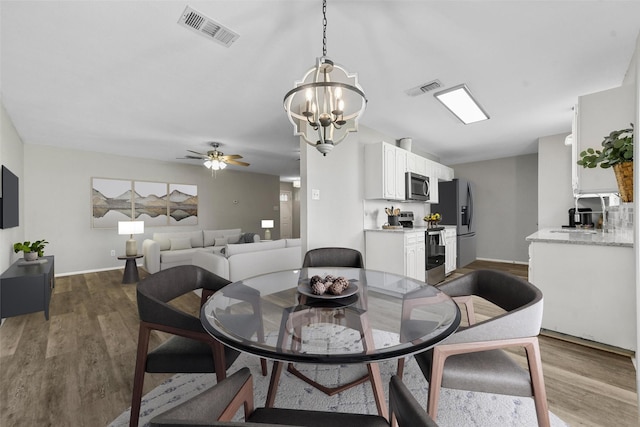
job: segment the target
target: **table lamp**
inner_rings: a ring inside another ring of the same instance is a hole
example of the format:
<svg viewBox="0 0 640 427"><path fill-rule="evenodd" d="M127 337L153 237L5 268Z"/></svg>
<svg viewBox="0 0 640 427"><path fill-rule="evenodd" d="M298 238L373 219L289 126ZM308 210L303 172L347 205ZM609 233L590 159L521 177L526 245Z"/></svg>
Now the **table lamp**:
<svg viewBox="0 0 640 427"><path fill-rule="evenodd" d="M265 231L265 240L271 240L271 234L270 229L274 227L274 220L261 220L261 227L266 230Z"/></svg>
<svg viewBox="0 0 640 427"><path fill-rule="evenodd" d="M130 234L130 239L126 243L126 256L133 256L137 255L137 241L133 237L134 234L140 234L144 233L144 221L118 221L118 234L123 235Z"/></svg>

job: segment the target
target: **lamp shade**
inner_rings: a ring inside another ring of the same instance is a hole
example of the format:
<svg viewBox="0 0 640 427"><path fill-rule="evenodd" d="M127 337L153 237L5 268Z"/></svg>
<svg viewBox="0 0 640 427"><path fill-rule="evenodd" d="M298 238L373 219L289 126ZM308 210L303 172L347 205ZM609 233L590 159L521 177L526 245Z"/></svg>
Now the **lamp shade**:
<svg viewBox="0 0 640 427"><path fill-rule="evenodd" d="M274 226L274 220L261 220L261 228L265 229L265 240L271 240L271 233L270 229L275 227Z"/></svg>
<svg viewBox="0 0 640 427"><path fill-rule="evenodd" d="M140 234L144 233L144 221L118 221L118 234L123 235L129 234L130 235L136 234Z"/></svg>

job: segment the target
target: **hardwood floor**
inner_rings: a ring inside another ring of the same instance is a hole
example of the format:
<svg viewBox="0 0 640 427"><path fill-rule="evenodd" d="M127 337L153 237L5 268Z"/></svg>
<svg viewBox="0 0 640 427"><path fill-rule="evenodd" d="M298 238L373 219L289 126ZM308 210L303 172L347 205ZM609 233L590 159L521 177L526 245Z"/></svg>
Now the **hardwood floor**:
<svg viewBox="0 0 640 427"><path fill-rule="evenodd" d="M0 426L105 426L130 405L138 326L135 285L121 285L122 269L57 278L50 308L50 320L46 321L42 312L6 319L0 328ZM544 373L550 409L571 426L640 426L637 411L635 385L635 369L627 356L542 335L540 340ZM526 278L527 266L476 261L468 267L455 272L454 277L480 267L506 270ZM196 313L199 300L195 295L188 295L175 302L181 308ZM162 382L169 375L146 375L145 393ZM477 302L479 316L492 316L496 308ZM159 334L152 336L151 347L156 345L165 338Z"/></svg>

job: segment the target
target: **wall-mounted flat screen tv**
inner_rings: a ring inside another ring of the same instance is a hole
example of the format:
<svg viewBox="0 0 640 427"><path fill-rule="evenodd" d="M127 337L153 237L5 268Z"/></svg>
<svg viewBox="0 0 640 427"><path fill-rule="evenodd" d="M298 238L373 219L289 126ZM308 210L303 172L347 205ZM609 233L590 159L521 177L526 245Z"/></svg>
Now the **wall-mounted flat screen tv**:
<svg viewBox="0 0 640 427"><path fill-rule="evenodd" d="M19 226L19 181L17 176L12 173L9 169L2 165L1 176L2 181L1 184L2 193L1 206L1 227L4 229Z"/></svg>

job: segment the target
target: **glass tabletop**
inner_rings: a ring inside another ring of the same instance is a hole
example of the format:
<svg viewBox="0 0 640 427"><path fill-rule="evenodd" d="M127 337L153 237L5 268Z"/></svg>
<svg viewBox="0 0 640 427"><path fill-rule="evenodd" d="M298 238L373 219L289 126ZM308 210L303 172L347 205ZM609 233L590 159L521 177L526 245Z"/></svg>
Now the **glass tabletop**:
<svg viewBox="0 0 640 427"><path fill-rule="evenodd" d="M210 297L201 309L201 320L205 329L218 340L235 349L275 360L308 363L359 363L397 358L426 350L455 332L460 322L460 310L452 299L434 287L410 278L384 272L356 268L322 267L282 271L258 276L232 283Z"/></svg>

